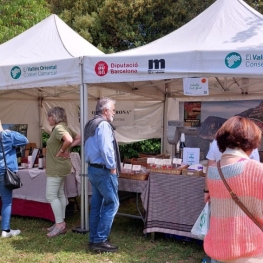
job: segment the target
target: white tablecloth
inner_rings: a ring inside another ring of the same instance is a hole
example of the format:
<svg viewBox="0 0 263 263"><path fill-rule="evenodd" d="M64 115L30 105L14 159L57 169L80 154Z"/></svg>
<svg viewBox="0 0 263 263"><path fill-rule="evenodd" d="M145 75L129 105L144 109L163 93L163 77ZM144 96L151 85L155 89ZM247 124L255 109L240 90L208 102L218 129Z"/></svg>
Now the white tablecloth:
<svg viewBox="0 0 263 263"><path fill-rule="evenodd" d="M17 189L13 191L13 198L36 201L41 202L48 203L46 196L46 175L45 170L39 170L37 167L32 169L20 169L18 172L19 175L23 184L22 188ZM75 173L71 173L66 177L65 190L66 197L70 198L71 197L75 197L79 195L78 191L79 187L79 182L75 178Z"/></svg>

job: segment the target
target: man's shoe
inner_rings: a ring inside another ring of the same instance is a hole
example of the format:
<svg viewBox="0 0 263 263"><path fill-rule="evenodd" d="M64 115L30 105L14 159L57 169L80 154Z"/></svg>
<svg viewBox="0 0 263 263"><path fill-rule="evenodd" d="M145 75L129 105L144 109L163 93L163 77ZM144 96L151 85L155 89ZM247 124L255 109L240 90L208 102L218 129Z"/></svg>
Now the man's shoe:
<svg viewBox="0 0 263 263"><path fill-rule="evenodd" d="M4 238L9 238L10 237L19 235L21 232L20 230L11 230L10 228L10 232L4 231L2 231L1 237Z"/></svg>
<svg viewBox="0 0 263 263"><path fill-rule="evenodd" d="M89 242L88 247L90 249L91 249L94 243L93 242Z"/></svg>
<svg viewBox="0 0 263 263"><path fill-rule="evenodd" d="M107 252L114 252L118 250L118 247L112 244L108 241L104 241L104 242L97 243L93 243L92 250L96 251Z"/></svg>

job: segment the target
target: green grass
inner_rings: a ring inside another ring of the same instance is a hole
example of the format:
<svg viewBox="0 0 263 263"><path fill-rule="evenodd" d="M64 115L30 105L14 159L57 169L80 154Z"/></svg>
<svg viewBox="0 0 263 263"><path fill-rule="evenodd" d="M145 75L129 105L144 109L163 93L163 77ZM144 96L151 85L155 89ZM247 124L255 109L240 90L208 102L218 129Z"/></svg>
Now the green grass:
<svg viewBox="0 0 263 263"><path fill-rule="evenodd" d="M46 236L45 228L51 226L51 222L44 220L13 216L11 222L12 229L19 229L22 231L21 235L11 238L1 239L0 254L0 262L21 263L25 262L52 263L119 263L194 263L201 262L204 255L203 249L201 245L194 242L179 241L175 239L167 239L164 234L157 233L155 240L151 239L150 235L146 237L143 234L143 224L142 220L124 217L116 215L110 237L113 243L119 246L119 251L116 253L94 253L87 248L89 234L80 234L70 231L80 225L80 217L77 212L73 215L66 218L68 232L64 235L48 239ZM120 210L127 210L132 210L133 202L129 200L122 204Z"/></svg>

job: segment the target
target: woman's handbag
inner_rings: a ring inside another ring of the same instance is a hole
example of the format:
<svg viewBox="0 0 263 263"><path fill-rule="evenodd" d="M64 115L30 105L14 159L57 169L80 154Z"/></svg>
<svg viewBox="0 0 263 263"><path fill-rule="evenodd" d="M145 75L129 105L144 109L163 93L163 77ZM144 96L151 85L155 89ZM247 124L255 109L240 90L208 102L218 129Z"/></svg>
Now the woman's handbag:
<svg viewBox="0 0 263 263"><path fill-rule="evenodd" d="M6 171L4 175L4 186L9 189L11 190L14 189L21 188L22 186L21 180L17 173L13 172L7 168L6 167Z"/></svg>
<svg viewBox="0 0 263 263"><path fill-rule="evenodd" d="M220 159L217 163L217 167L221 178L230 194L232 198L236 203L244 212L260 229L263 233L263 227L261 225L253 215L244 205L232 190L226 181L223 175L220 165Z"/></svg>
<svg viewBox="0 0 263 263"><path fill-rule="evenodd" d="M4 175L4 186L8 189L12 190L13 189L21 188L22 186L22 184L19 175L14 172L13 172L7 167L6 158L3 145L2 138L2 133L0 133L0 137L1 145L3 153L3 156L5 164L6 171Z"/></svg>

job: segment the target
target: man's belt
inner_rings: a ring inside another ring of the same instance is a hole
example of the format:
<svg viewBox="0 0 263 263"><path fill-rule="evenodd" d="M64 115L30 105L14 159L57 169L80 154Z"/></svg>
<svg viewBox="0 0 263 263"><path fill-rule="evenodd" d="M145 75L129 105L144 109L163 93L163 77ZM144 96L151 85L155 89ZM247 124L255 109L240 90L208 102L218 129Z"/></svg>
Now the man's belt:
<svg viewBox="0 0 263 263"><path fill-rule="evenodd" d="M109 171L111 170L107 168L105 164L99 164L93 163L89 163L89 166L97 168L106 169L104 170L109 170Z"/></svg>

